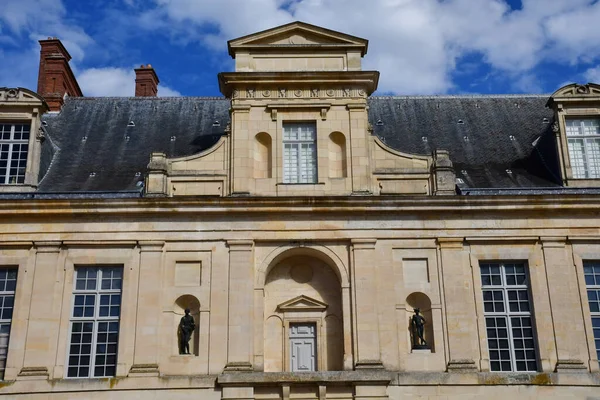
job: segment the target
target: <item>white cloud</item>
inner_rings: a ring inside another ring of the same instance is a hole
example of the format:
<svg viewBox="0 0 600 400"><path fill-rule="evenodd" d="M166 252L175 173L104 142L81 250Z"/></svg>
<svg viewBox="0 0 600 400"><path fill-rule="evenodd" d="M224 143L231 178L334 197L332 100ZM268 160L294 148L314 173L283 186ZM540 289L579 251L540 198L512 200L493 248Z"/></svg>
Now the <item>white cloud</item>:
<svg viewBox="0 0 600 400"><path fill-rule="evenodd" d="M584 76L587 80L587 82L595 83L600 84L600 65L596 67L588 69L584 74Z"/></svg>
<svg viewBox="0 0 600 400"><path fill-rule="evenodd" d="M439 93L449 91L453 86L451 75L461 57L473 53L481 54L486 62L495 70L505 72L508 78L522 79L514 87L532 88L535 80L530 71L543 61L566 63L590 62L600 54L600 30L594 28L600 17L600 3L593 0L522 0L522 9L512 11L505 0L353 0L336 1L324 0L155 0L157 8L142 15L141 20L146 28L164 29L167 25L171 33L175 32L180 40L197 40L212 48L223 49L227 40L294 20L300 20L370 39L369 53L365 61L365 68L381 70L380 90L401 93Z"/></svg>
<svg viewBox="0 0 600 400"><path fill-rule="evenodd" d="M107 67L105 68L91 68L83 71L77 75L78 82L85 96L94 97L114 96L117 97L133 97L135 93L135 73L133 67L129 69L121 68ZM182 96L179 92L166 86L159 86L158 91L159 97L167 97Z"/></svg>

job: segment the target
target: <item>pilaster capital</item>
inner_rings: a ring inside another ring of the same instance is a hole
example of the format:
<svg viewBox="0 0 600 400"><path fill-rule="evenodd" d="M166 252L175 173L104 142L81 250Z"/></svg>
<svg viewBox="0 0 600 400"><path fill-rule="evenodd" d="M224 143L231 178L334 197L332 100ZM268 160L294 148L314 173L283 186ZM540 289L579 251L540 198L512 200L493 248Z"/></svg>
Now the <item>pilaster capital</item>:
<svg viewBox="0 0 600 400"><path fill-rule="evenodd" d="M165 242L163 241L139 241L138 244L139 247L141 252L162 252Z"/></svg>
<svg viewBox="0 0 600 400"><path fill-rule="evenodd" d="M253 249L254 241L252 240L227 240L227 245L229 248L230 252L233 251L250 251Z"/></svg>
<svg viewBox="0 0 600 400"><path fill-rule="evenodd" d="M540 241L544 249L547 248L564 248L566 245L567 241L567 237L563 236L558 236L554 237L540 237Z"/></svg>
<svg viewBox="0 0 600 400"><path fill-rule="evenodd" d="M376 238L361 238L357 239L351 239L351 243L353 247L354 250L371 250L375 249L375 247L377 240Z"/></svg>
<svg viewBox="0 0 600 400"><path fill-rule="evenodd" d="M438 243L441 249L463 249L464 243L464 238L460 237L439 237L441 238L437 238Z"/></svg>
<svg viewBox="0 0 600 400"><path fill-rule="evenodd" d="M62 241L35 241L34 245L36 249L36 253L59 253L62 245Z"/></svg>

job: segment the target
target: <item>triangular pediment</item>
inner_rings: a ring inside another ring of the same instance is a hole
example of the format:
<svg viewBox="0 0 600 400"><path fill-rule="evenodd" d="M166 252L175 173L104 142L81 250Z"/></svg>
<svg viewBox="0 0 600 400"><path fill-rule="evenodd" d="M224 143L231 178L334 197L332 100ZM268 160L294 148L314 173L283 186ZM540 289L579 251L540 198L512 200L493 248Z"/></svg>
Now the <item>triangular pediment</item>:
<svg viewBox="0 0 600 400"><path fill-rule="evenodd" d="M277 308L280 311L286 312L295 311L323 311L327 309L328 305L325 303L307 296L301 295L287 301L278 305Z"/></svg>
<svg viewBox="0 0 600 400"><path fill-rule="evenodd" d="M325 46L348 47L353 47L360 48L363 56L366 53L368 44L367 40L298 21L277 27L231 40L228 43L230 55L234 57L235 51L245 48L252 48L270 46L278 47L280 49L290 48L290 49L307 46L313 47L320 45Z"/></svg>

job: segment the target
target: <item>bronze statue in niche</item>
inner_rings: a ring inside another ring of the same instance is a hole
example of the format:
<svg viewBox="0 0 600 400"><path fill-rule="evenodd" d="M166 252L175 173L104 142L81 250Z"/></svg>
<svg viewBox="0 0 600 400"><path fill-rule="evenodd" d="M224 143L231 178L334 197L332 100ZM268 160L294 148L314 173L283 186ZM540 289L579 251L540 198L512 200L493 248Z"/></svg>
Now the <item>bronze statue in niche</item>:
<svg viewBox="0 0 600 400"><path fill-rule="evenodd" d="M412 341L412 349L415 350L426 349L430 349L424 337L424 326L426 322L425 318L420 314L420 309L415 307L414 314L410 320L411 331Z"/></svg>
<svg viewBox="0 0 600 400"><path fill-rule="evenodd" d="M179 326L179 354L184 355L190 355L189 342L195 329L195 323L194 319L190 314L190 309L186 307L185 311L185 315L181 318Z"/></svg>

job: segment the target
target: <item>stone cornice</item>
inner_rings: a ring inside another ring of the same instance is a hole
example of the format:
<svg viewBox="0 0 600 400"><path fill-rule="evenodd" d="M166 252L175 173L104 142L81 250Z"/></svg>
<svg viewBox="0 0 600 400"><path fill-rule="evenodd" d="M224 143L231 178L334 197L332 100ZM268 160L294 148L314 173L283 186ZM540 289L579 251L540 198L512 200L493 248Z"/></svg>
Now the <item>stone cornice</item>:
<svg viewBox="0 0 600 400"><path fill-rule="evenodd" d="M299 88L305 88L309 90L316 88L321 91L325 91L324 96L333 97L343 97L345 88L363 89L367 97L377 89L379 77L379 71L337 71L293 72L232 72L222 73L218 75L220 91L228 98L234 97L234 90L263 90L274 90L272 98L279 98L276 92L280 87L288 90ZM323 97L323 92L318 95ZM288 97L293 98L294 94ZM328 89L332 91L327 93Z"/></svg>
<svg viewBox="0 0 600 400"><path fill-rule="evenodd" d="M370 213L419 213L446 212L471 214L481 212L523 213L542 212L545 218L551 218L547 213L587 213L600 213L600 195L568 195L562 196L548 195L531 197L499 196L450 196L446 197L428 196L365 196L313 197L196 197L160 198L102 199L43 199L0 200L0 217L48 216L55 215L71 216L91 213L100 214L121 214L130 216L144 214L195 213L214 214L282 212L311 213L351 213L355 212Z"/></svg>

